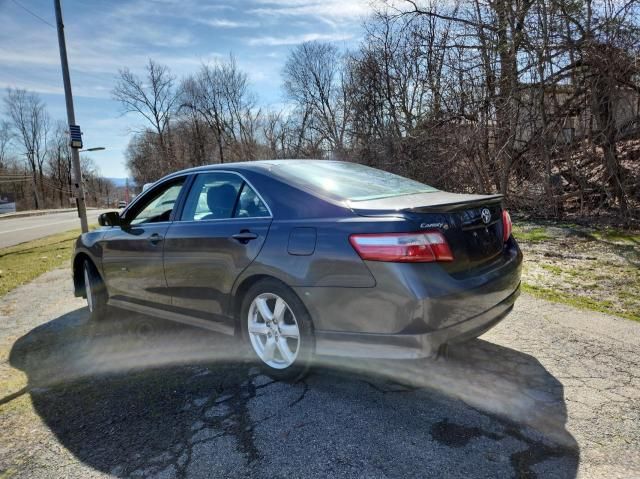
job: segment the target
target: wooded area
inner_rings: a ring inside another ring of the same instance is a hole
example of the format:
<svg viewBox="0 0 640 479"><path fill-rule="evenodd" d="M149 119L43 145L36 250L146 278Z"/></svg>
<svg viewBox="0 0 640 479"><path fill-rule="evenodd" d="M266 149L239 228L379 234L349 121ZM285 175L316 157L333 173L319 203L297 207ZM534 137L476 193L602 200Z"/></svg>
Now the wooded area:
<svg viewBox="0 0 640 479"><path fill-rule="evenodd" d="M136 111L149 120L150 129L136 136L129 146L128 165L137 181L147 182L166 172L191 165L270 158L332 158L356 161L403 174L443 189L504 193L512 207L548 217L610 215L627 224L638 218L640 164L638 55L640 44L637 2L560 0L477 1L404 3L397 6L385 5L364 24L364 39L355 51L341 51L331 44L314 42L301 44L291 51L283 71L283 89L293 106L277 112L257 108L259 103L233 58L201 67L200 71L178 82L167 67L149 61L146 78L138 78L125 68L113 94L128 111Z"/></svg>
<svg viewBox="0 0 640 479"><path fill-rule="evenodd" d="M346 52L329 43L307 42L292 48L282 72L282 89L289 103L281 110L265 109L231 54L228 59L202 65L199 70L179 80L168 66L149 60L141 76L124 67L112 94L126 112L136 112L148 126L133 137L127 151L127 165L136 183L143 184L174 170L196 165L275 158L331 158L359 162L405 175L439 188L459 192L503 193L511 208L543 217L602 217L627 225L640 221L640 45L639 2L611 0L468 0L447 2L433 1L381 3L363 25L364 35L358 47ZM23 141L30 171L42 178L42 147L28 145L34 138ZM56 155L46 156L56 164Z"/></svg>
<svg viewBox="0 0 640 479"><path fill-rule="evenodd" d="M52 122L45 105L37 94L21 89L8 89L4 98L4 107L5 119L0 121L0 194L10 195L15 199L18 210L51 208L67 208L76 206L71 200L72 194L72 171L68 129L66 123L62 121ZM88 204L93 206L104 205L114 199L115 186L110 181L102 177L91 159L83 156L81 160Z"/></svg>

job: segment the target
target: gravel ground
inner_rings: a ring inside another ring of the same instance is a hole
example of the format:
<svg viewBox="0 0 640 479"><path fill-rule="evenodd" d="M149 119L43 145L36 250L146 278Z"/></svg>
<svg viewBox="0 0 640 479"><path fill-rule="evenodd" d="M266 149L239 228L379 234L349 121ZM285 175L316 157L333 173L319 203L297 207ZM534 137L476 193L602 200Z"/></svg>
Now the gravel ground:
<svg viewBox="0 0 640 479"><path fill-rule="evenodd" d="M228 338L115 310L109 322L89 324L83 301L72 297L68 270L55 270L3 297L0 307L0 477L50 478L55 477L440 477L586 477L640 477L640 428L639 323L521 296L512 315L480 339L451 349L448 357L432 361L363 361L322 359L309 377L295 384L272 381L238 352L242 349Z"/></svg>

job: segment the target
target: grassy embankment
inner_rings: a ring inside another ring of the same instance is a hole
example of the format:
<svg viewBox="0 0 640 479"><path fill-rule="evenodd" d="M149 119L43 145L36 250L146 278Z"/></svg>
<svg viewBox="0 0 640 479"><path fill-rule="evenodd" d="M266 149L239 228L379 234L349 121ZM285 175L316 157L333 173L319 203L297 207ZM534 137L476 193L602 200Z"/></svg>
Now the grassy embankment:
<svg viewBox="0 0 640 479"><path fill-rule="evenodd" d="M597 229L565 223L516 221L514 227L514 235L520 244L525 256L523 272L523 291L553 301L565 303L576 307L594 310L640 321L640 233L633 233L612 229Z"/></svg>
<svg viewBox="0 0 640 479"><path fill-rule="evenodd" d="M29 282L45 272L61 266L70 264L73 244L80 233L79 229L27 242L14 246L0 249L0 297L18 286Z"/></svg>

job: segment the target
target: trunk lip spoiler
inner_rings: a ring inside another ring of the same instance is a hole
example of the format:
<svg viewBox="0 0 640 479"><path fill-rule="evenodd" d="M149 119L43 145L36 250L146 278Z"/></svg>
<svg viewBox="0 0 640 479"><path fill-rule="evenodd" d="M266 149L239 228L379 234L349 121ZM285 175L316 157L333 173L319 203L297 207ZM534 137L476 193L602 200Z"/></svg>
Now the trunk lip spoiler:
<svg viewBox="0 0 640 479"><path fill-rule="evenodd" d="M348 206L356 215L367 217L382 217L399 216L405 213L438 213L443 214L458 211L473 206L477 207L481 205L493 206L503 201L505 195L499 194L485 195L454 201L445 202L422 206L408 207L395 209L391 208L387 209L361 208L356 208L353 204Z"/></svg>
<svg viewBox="0 0 640 479"><path fill-rule="evenodd" d="M476 198L452 202L437 204L433 205L419 206L401 209L400 211L404 212L427 213L445 213L459 210L474 206L478 207L482 205L490 205L492 206L503 201L505 195L499 194L494 195L488 195L483 198Z"/></svg>

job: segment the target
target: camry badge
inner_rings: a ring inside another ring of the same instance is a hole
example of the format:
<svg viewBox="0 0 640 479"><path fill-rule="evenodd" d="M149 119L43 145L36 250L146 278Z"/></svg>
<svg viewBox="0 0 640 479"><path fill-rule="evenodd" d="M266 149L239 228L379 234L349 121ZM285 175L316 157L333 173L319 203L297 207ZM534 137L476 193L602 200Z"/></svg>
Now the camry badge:
<svg viewBox="0 0 640 479"><path fill-rule="evenodd" d="M484 224L488 224L491 220L491 213L489 209L487 208L483 208L481 211L481 217Z"/></svg>
<svg viewBox="0 0 640 479"><path fill-rule="evenodd" d="M445 230L447 230L450 226L446 223L421 223L420 225L420 229L441 228Z"/></svg>

